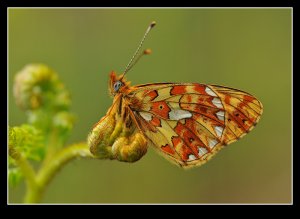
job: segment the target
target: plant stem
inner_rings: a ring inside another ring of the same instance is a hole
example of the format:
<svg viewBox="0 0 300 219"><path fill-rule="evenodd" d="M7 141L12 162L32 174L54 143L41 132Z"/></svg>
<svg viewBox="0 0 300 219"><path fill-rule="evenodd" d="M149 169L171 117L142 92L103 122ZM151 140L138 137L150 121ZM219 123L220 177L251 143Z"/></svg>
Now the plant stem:
<svg viewBox="0 0 300 219"><path fill-rule="evenodd" d="M50 161L57 151L63 145L59 144L58 139L57 131L55 129L51 129L53 130L47 135L47 142L46 140L47 149L45 158L44 158L42 166L47 166L48 162Z"/></svg>
<svg viewBox="0 0 300 219"><path fill-rule="evenodd" d="M93 157L89 150L89 149L86 143L77 143L79 144L74 144L65 148L61 149L57 154L52 157L46 165L41 168L36 177L36 181L37 185L34 189L28 190L25 201L29 203L35 203L40 202L41 198L45 191L46 187L60 169L70 161L78 157L91 158Z"/></svg>
<svg viewBox="0 0 300 219"><path fill-rule="evenodd" d="M30 191L32 194L32 191L34 191L38 189L38 186L36 181L35 174L34 170L26 158L20 153L19 153L13 145L9 145L9 156L10 156L15 160L21 171L26 181L27 187L27 191ZM27 198L27 193L25 199L26 200Z"/></svg>

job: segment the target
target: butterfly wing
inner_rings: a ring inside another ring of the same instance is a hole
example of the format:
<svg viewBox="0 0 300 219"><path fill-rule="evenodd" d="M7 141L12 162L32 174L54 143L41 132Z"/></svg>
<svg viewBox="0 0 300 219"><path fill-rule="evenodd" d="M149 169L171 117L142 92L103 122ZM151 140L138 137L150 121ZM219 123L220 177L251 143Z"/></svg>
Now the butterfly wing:
<svg viewBox="0 0 300 219"><path fill-rule="evenodd" d="M183 167L190 167L203 164L224 146L237 140L250 131L258 121L262 112L262 104L254 97L246 92L222 86L191 83L183 84L162 83L158 84L147 84L134 87L133 91L129 94L130 100L129 106L134 113L135 119L144 134L147 138L162 155Z"/></svg>
<svg viewBox="0 0 300 219"><path fill-rule="evenodd" d="M224 133L223 139L225 144L231 143L239 139L252 130L259 120L263 111L263 107L261 102L250 94L243 91L223 86L215 85L211 85L212 89L217 93L219 97L222 101L225 108L226 114L226 129Z"/></svg>

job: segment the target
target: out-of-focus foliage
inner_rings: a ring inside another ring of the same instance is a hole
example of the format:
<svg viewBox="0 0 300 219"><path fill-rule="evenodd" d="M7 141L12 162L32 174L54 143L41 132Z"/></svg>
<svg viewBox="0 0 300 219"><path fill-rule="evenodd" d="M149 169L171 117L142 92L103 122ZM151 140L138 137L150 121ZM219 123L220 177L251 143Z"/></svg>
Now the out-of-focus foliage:
<svg viewBox="0 0 300 219"><path fill-rule="evenodd" d="M9 149L9 165L8 174L9 184L13 187L19 184L23 178L27 180L27 194L24 201L29 202L38 202L47 185L46 182L50 181L56 172L57 167L68 161L78 153L77 147L73 152L71 147L64 151L74 154L68 155L62 155L58 158L53 158L60 150L69 136L75 121L74 113L69 112L71 101L69 92L67 91L55 72L45 65L41 64L29 64L16 74L13 89L17 106L25 112L28 117L27 122L19 126L9 127L8 141ZM40 165L39 173L35 173L31 160L36 162L35 163ZM47 168L47 165L51 165L51 159L61 159L52 161L55 162L55 168ZM44 178L41 178L37 175L41 173ZM83 152L86 157L85 148Z"/></svg>
<svg viewBox="0 0 300 219"><path fill-rule="evenodd" d="M9 145L13 145L18 152L27 159L39 162L44 158L45 152L44 141L44 137L39 130L32 126L27 124L25 124L18 127L9 128ZM22 174L14 159L9 156L9 168L8 172L9 176L9 182L14 188L20 182L22 178Z"/></svg>
<svg viewBox="0 0 300 219"><path fill-rule="evenodd" d="M61 81L59 79L57 73L45 65L41 64L29 64L22 69L15 77L14 94L17 106L18 106L28 114L28 122L46 133L53 129L57 129L65 140L68 135L67 134L72 129L75 119L74 115L69 112L71 101L69 92L65 88Z"/></svg>

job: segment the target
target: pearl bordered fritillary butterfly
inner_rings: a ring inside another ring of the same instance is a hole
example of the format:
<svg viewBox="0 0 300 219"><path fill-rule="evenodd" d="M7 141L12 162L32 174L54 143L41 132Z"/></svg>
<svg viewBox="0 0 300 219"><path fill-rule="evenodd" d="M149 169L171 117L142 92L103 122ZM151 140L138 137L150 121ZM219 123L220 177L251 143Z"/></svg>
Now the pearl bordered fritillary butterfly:
<svg viewBox="0 0 300 219"><path fill-rule="evenodd" d="M93 128L88 137L88 143L92 154L99 158L114 159L127 162L134 162L140 159L147 151L148 145L152 145L156 150L169 160L184 168L202 165L206 162L222 148L246 135L257 123L263 111L262 103L250 94L243 91L223 86L194 83L157 83L129 86L130 82L126 81L124 77L127 72L143 54L149 54L151 50L147 50L133 61L148 33L155 24L153 21L148 28L138 48L123 74L117 76L115 72L111 72L109 85L111 93L114 97L113 103L107 113Z"/></svg>

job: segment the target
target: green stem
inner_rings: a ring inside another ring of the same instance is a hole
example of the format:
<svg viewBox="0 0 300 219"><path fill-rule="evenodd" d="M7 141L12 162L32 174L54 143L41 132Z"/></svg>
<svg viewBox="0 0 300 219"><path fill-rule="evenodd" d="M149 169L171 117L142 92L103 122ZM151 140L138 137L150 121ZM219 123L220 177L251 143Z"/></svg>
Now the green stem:
<svg viewBox="0 0 300 219"><path fill-rule="evenodd" d="M16 163L19 167L26 181L27 187L27 191L30 193L35 193L34 190L35 192L38 188L37 182L36 181L35 174L34 170L26 158L20 153L19 153L13 145L9 145L9 156L11 156L16 162ZM25 199L26 200L27 198L27 193Z"/></svg>
<svg viewBox="0 0 300 219"><path fill-rule="evenodd" d="M47 166L48 162L50 161L57 151L57 149L61 148L61 146L63 145L59 144L58 139L57 130L55 129L53 129L49 134L47 137L47 141L46 142L47 148L46 157L44 158L42 166Z"/></svg>
<svg viewBox="0 0 300 219"><path fill-rule="evenodd" d="M36 177L36 181L38 186L37 189L32 190L28 190L27 199L24 201L31 203L35 203L40 202L41 198L45 191L46 187L60 169L70 161L78 157L92 158L93 157L89 150L89 149L86 143L77 143L79 144L74 144L65 148L61 150L55 155L49 161L46 165L42 167Z"/></svg>

